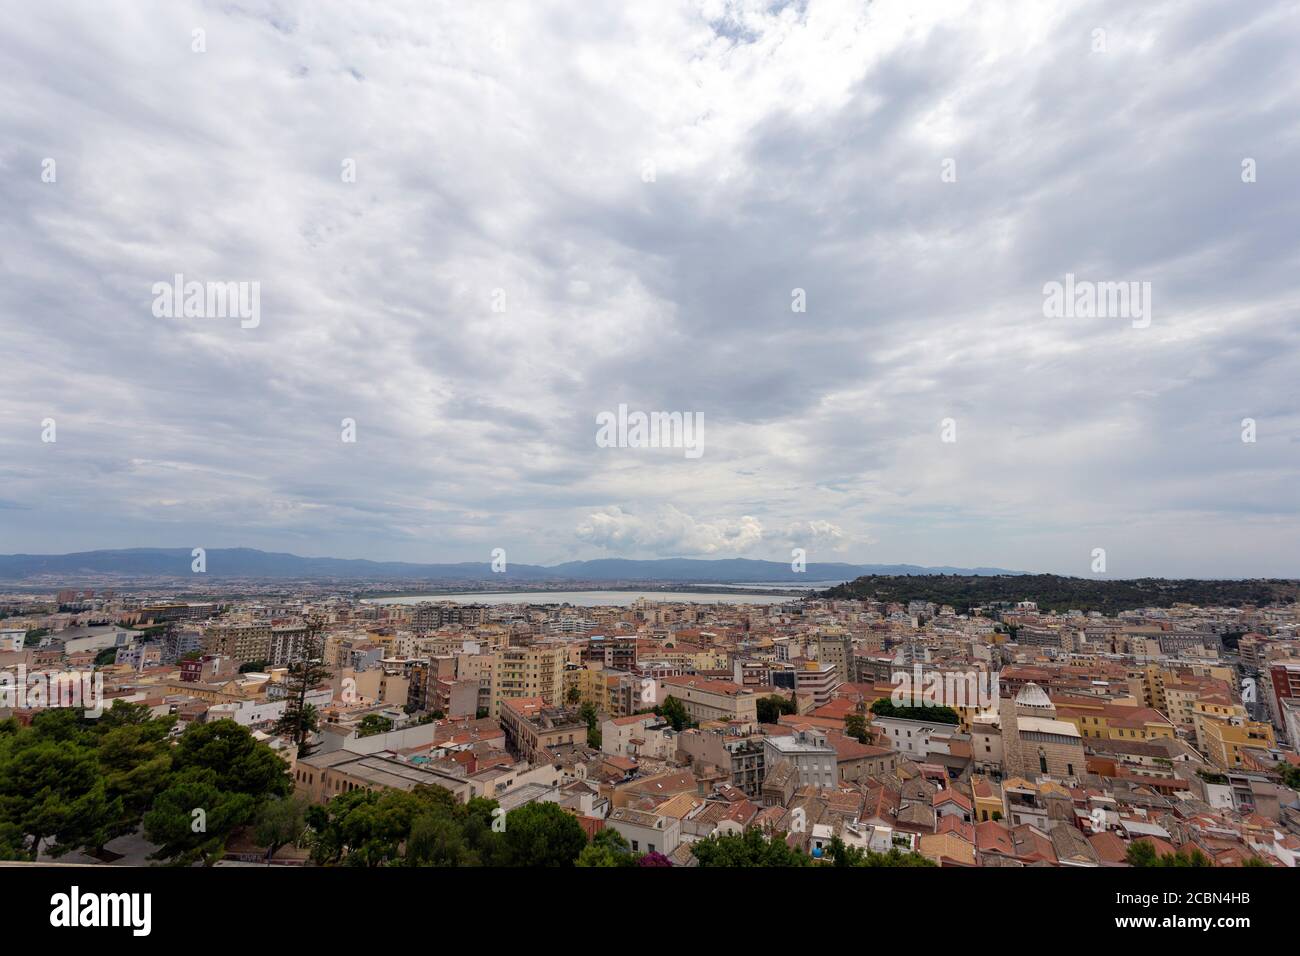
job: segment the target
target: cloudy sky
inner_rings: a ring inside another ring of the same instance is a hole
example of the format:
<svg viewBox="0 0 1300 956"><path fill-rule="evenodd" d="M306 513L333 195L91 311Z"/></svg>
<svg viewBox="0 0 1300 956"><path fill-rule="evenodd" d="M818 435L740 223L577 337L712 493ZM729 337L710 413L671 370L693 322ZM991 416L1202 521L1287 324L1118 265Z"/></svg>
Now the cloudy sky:
<svg viewBox="0 0 1300 956"><path fill-rule="evenodd" d="M1105 548L1109 575L1300 575L1300 6L1293 2L982 2L703 0L593 6L583 2L93 2L14 10L0 39L0 553L140 546L249 546L314 555L431 561L485 560L496 546L520 563L603 556L744 556L786 560L797 545L813 560L971 565L1090 574L1093 548ZM702 414L705 450L597 446L596 416L619 407ZM1150 282L1150 319L1045 316L1044 285L1070 274L1091 282ZM261 318L155 316L155 282L258 282Z"/></svg>

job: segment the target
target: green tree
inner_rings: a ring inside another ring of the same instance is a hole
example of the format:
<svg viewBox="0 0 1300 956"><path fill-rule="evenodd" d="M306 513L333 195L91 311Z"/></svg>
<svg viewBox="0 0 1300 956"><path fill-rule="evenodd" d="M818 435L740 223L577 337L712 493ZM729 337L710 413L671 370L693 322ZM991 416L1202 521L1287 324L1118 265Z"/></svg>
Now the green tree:
<svg viewBox="0 0 1300 956"><path fill-rule="evenodd" d="M741 835L732 834L714 835L692 844L692 852L702 867L789 867L810 865L810 858L798 850L792 848L778 835L769 838L757 828L751 828Z"/></svg>
<svg viewBox="0 0 1300 956"><path fill-rule="evenodd" d="M464 808L462 819L462 828L466 842L481 865L494 865L501 852L501 834L493 830L493 824L501 818L497 801L484 798L471 798Z"/></svg>
<svg viewBox="0 0 1300 956"><path fill-rule="evenodd" d="M659 715L669 722L675 732L680 732L691 723L684 704L673 696L669 695L660 706L658 710Z"/></svg>
<svg viewBox="0 0 1300 956"><path fill-rule="evenodd" d="M1213 866L1213 862L1198 849L1193 848L1162 855L1158 854L1153 843L1149 840L1140 839L1132 842L1126 851L1126 861L1133 867L1173 867L1177 868Z"/></svg>
<svg viewBox="0 0 1300 956"><path fill-rule="evenodd" d="M1171 854L1165 854L1160 857L1159 866L1168 867L1210 867L1214 865L1212 861L1199 850L1194 848L1189 852L1178 852Z"/></svg>
<svg viewBox="0 0 1300 956"><path fill-rule="evenodd" d="M303 796L288 796L267 801L258 809L254 821L254 837L258 845L266 847L269 859L282 847L298 842L304 833L306 825L306 812L309 802Z"/></svg>
<svg viewBox="0 0 1300 956"><path fill-rule="evenodd" d="M407 841L405 859L408 866L454 867L471 865L472 854L466 843L462 828L452 816L425 813L414 818Z"/></svg>
<svg viewBox="0 0 1300 956"><path fill-rule="evenodd" d="M507 814L497 862L501 865L520 867L571 867L587 844L585 833L575 817L555 804L532 802L516 808Z"/></svg>
<svg viewBox="0 0 1300 956"><path fill-rule="evenodd" d="M287 764L270 749L256 740L248 729L227 718L207 723L192 725L181 736L173 754L173 768L179 775L190 769L213 771L213 784L222 791L247 794L259 799L288 795L293 790Z"/></svg>
<svg viewBox="0 0 1300 956"><path fill-rule="evenodd" d="M777 724L781 715L795 713L796 705L793 700L778 694L774 694L758 698L756 702L757 718L760 723Z"/></svg>
<svg viewBox="0 0 1300 956"><path fill-rule="evenodd" d="M960 718L956 711L946 706L895 706L889 698L881 698L874 701L870 709L873 714L883 717L895 717L905 719L921 720L933 723L960 724Z"/></svg>
<svg viewBox="0 0 1300 956"><path fill-rule="evenodd" d="M831 866L842 867L934 867L935 863L918 853L901 851L895 847L884 853L848 846L837 836L832 838L825 855Z"/></svg>
<svg viewBox="0 0 1300 956"><path fill-rule="evenodd" d="M365 737L387 732L393 729L393 722L390 718L377 714L367 714L358 725L358 737Z"/></svg>
<svg viewBox="0 0 1300 956"><path fill-rule="evenodd" d="M597 749L601 748L602 736L599 724L599 715L594 705L590 701L582 704L578 716L587 724L587 740L588 746Z"/></svg>
<svg viewBox="0 0 1300 956"><path fill-rule="evenodd" d="M845 724L846 734L864 744L870 743L871 737L865 715L850 713L845 716Z"/></svg>
<svg viewBox="0 0 1300 956"><path fill-rule="evenodd" d="M321 634L323 623L312 619L306 626L307 631L297 653L288 663L285 682L287 694L286 707L276 726L277 733L288 737L297 746L299 758L311 755L317 746L310 741L318 728L318 715L315 707L307 702L307 694L329 676L329 670L322 665L323 645Z"/></svg>
<svg viewBox="0 0 1300 956"><path fill-rule="evenodd" d="M1157 854L1153 844L1146 840L1138 840L1130 843L1125 854L1126 861L1133 867L1153 867L1157 865Z"/></svg>
<svg viewBox="0 0 1300 956"><path fill-rule="evenodd" d="M56 857L80 846L102 846L122 812L121 802L110 798L93 736L86 728L78 713L67 707L37 712L28 728L20 728L15 721L5 721L5 731L0 734L0 825L4 825L10 847L20 858L33 860L44 844Z"/></svg>
<svg viewBox="0 0 1300 956"><path fill-rule="evenodd" d="M496 802L476 797L463 806L447 791L440 788L426 788L418 796L423 802L423 809L414 817L406 843L405 862L407 866L477 866L491 858L497 834L491 832L492 811L496 809Z"/></svg>
<svg viewBox="0 0 1300 956"><path fill-rule="evenodd" d="M228 720L193 726L173 745L171 717L154 717L148 707L119 701L93 721L68 708L41 711L26 728L11 720L0 722L0 858L33 859L40 847L58 856L78 846L98 850L112 837L132 832L143 823L162 848L159 857L185 862L218 860L231 828L247 821L252 810L268 797L287 793L291 786L285 763L245 729Z"/></svg>
<svg viewBox="0 0 1300 956"><path fill-rule="evenodd" d="M143 819L145 835L160 847L152 857L179 865L189 865L199 861L208 867L224 856L226 842L235 829L249 822L255 813L258 801L251 794L222 790L216 783L219 774L209 769L192 768L176 777L158 797Z"/></svg>
<svg viewBox="0 0 1300 956"><path fill-rule="evenodd" d="M118 700L96 721L93 729L97 737L98 759L110 802L120 810L118 817L107 826L105 835L110 838L132 832L160 793L167 787L172 773L172 748L170 733L175 722L175 717L153 717L148 707Z"/></svg>
<svg viewBox="0 0 1300 956"><path fill-rule="evenodd" d="M229 719L190 726L180 738L172 754L172 775L143 818L146 836L161 846L153 857L184 865L200 862L209 866L223 857L226 843L235 829L252 822L264 801L288 796L292 785L285 762L244 728Z"/></svg>
<svg viewBox="0 0 1300 956"><path fill-rule="evenodd" d="M420 786L409 792L390 790L375 792L359 789L336 796L325 806L308 807L306 818L311 831L312 859L319 864L372 867L401 865L412 866L469 866L484 862L492 855L494 834L490 828L491 814L496 802L476 799L463 806L444 788Z"/></svg>
<svg viewBox="0 0 1300 956"><path fill-rule="evenodd" d="M609 868L634 866L637 858L632 854L627 840L616 830L611 827L606 827L595 834L591 844L581 850L575 865L581 867L602 867Z"/></svg>
<svg viewBox="0 0 1300 956"><path fill-rule="evenodd" d="M400 859L402 844L409 834L413 820L421 809L419 800L411 794L400 791L386 790L379 794L362 788L338 795L330 800L324 820L316 812L322 808L312 806L307 819L316 832L311 858L317 863L367 867L387 866Z"/></svg>

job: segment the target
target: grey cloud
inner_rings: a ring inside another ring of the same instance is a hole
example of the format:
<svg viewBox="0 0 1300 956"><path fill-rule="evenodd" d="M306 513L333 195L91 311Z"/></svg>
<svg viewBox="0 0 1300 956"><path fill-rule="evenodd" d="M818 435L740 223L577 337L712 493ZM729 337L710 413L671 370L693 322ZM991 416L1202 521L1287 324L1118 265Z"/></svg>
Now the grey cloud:
<svg viewBox="0 0 1300 956"><path fill-rule="evenodd" d="M709 3L643 15L631 8L595 18L571 4L319 9L303 2L125 5L111 18L90 2L23 12L0 39L0 64L14 91L0 106L0 330L9 360L0 400L0 453L6 479L0 551L41 551L214 542L374 558L477 561L493 545L528 563L618 553L764 553L791 527L839 529L845 560L1085 571L1091 540L1108 537L1111 566L1135 573L1294 574L1299 421L1294 383L1300 93L1292 62L1300 25L1288 3L1037 4ZM647 410L701 411L707 424L703 458L595 446L594 415L623 403ZM261 281L263 324L154 319L150 287L173 276ZM1148 330L1115 319L1044 319L1042 285L1069 272L1097 281L1150 280L1156 313ZM958 419L957 445L938 442L939 419ZM39 443L41 419L58 420L58 444ZM207 28L209 53L190 52L190 29ZM357 445L338 440L342 417L358 420ZM1255 445L1238 440L1245 416L1260 422ZM58 183L40 182L42 158L58 160ZM1259 182L1241 183L1242 158L1258 160ZM957 159L957 183L939 181L943 158ZM790 312L794 287L807 290L808 312ZM1089 50L1096 26L1107 29L1107 53ZM357 183L341 182L343 159L356 159ZM491 311L493 289L506 291L506 313Z"/></svg>

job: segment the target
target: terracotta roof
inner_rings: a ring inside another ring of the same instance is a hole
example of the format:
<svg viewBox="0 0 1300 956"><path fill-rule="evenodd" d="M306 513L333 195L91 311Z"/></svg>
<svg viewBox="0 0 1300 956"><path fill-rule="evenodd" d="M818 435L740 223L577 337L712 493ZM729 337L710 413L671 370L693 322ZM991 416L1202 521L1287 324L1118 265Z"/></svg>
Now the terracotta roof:
<svg viewBox="0 0 1300 956"><path fill-rule="evenodd" d="M1039 860L1053 864L1058 862L1057 854L1050 838L1030 824L1022 824L1011 829L1011 838L1015 846L1015 856L1019 859L1031 862Z"/></svg>
<svg viewBox="0 0 1300 956"><path fill-rule="evenodd" d="M956 805L969 812L973 809L971 800L964 795L953 788L949 787L935 793L932 799L932 805L936 808L946 803L955 803Z"/></svg>
<svg viewBox="0 0 1300 956"><path fill-rule="evenodd" d="M962 821L958 816L949 814L939 818L935 832L939 834L954 833L972 844L976 843L974 825Z"/></svg>
<svg viewBox="0 0 1300 956"><path fill-rule="evenodd" d="M1015 856L1015 849L1009 829L1001 823L996 821L984 821L975 826L976 845L980 851L998 853L1010 856Z"/></svg>
<svg viewBox="0 0 1300 956"><path fill-rule="evenodd" d="M1087 839L1102 862L1121 863L1125 861L1127 847L1124 841L1112 832L1106 831L1090 834Z"/></svg>
<svg viewBox="0 0 1300 956"><path fill-rule="evenodd" d="M623 726L633 725L647 722L656 722L663 719L653 714L638 714L619 718L615 718L610 721L616 725Z"/></svg>

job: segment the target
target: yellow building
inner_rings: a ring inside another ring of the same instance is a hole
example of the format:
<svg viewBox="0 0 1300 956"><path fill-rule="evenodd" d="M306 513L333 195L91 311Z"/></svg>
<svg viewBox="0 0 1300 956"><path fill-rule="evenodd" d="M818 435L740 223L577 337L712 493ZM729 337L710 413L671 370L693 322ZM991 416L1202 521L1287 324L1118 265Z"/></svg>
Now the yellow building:
<svg viewBox="0 0 1300 956"><path fill-rule="evenodd" d="M1240 767L1243 763L1243 749L1271 749L1276 747L1276 739L1270 723L1250 720L1244 706L1219 699L1197 701L1195 713L1195 723L1197 746L1216 765L1225 769Z"/></svg>
<svg viewBox="0 0 1300 956"><path fill-rule="evenodd" d="M994 820L1000 820L1004 814L1004 808L1002 791L999 784L985 777L972 775L971 780L975 818L975 822L984 822Z"/></svg>
<svg viewBox="0 0 1300 956"><path fill-rule="evenodd" d="M1204 690L1198 686L1172 682L1166 686L1166 704L1161 709L1177 726L1191 730L1195 725L1195 705L1204 695Z"/></svg>
<svg viewBox="0 0 1300 956"><path fill-rule="evenodd" d="M1165 698L1165 672L1157 665L1149 664L1144 667L1130 670L1126 676L1130 692L1141 705L1167 713Z"/></svg>
<svg viewBox="0 0 1300 956"><path fill-rule="evenodd" d="M671 648L644 653L645 658L654 661L661 661L687 671L703 671L728 669L731 660L725 651L692 647L683 649Z"/></svg>
<svg viewBox="0 0 1300 956"><path fill-rule="evenodd" d="M712 720L757 723L756 705L757 695L752 691L734 683L687 676L663 678L659 683L658 700L661 704L668 696L673 696L683 704L687 714L693 720L701 723Z"/></svg>
<svg viewBox="0 0 1300 956"><path fill-rule="evenodd" d="M1099 739L1146 740L1176 737L1176 730L1172 722L1160 712L1152 708L1075 696L1057 698L1057 719L1072 723L1083 737Z"/></svg>
<svg viewBox="0 0 1300 956"><path fill-rule="evenodd" d="M490 716L500 717L502 703L508 699L540 698L550 707L564 706L565 674L569 653L563 644L539 644L526 647L510 647L497 650L494 655L491 675Z"/></svg>

